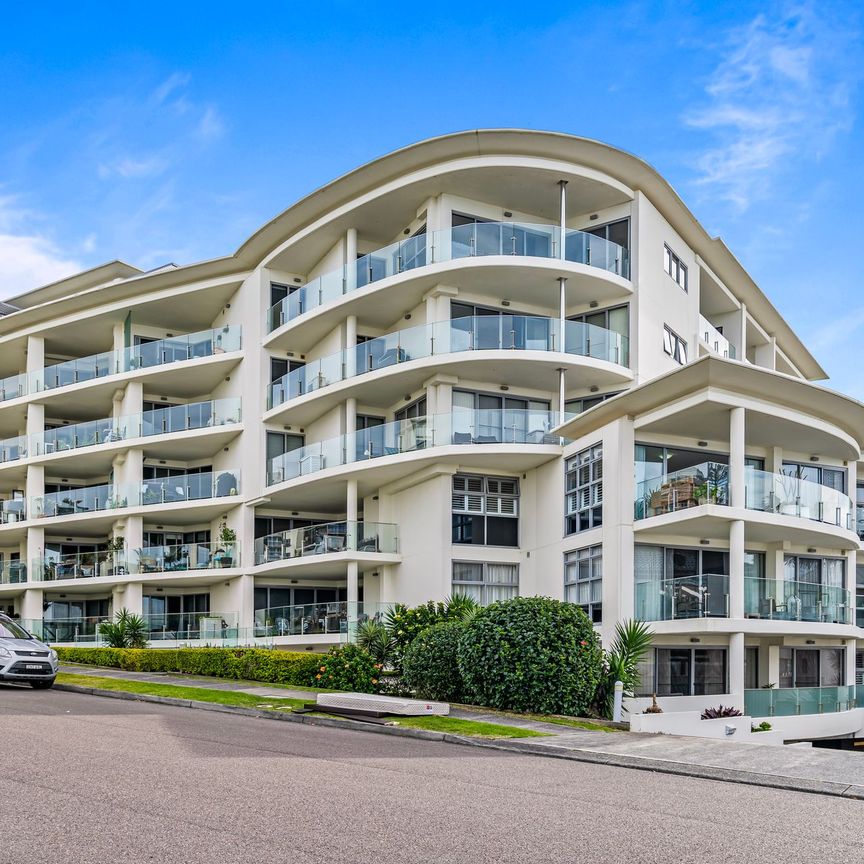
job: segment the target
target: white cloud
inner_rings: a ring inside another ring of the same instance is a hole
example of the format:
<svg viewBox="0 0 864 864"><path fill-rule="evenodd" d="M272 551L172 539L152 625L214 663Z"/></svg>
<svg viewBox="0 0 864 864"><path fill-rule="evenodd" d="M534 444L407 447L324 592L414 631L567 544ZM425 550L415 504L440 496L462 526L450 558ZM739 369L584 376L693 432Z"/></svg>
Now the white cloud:
<svg viewBox="0 0 864 864"><path fill-rule="evenodd" d="M111 164L103 164L98 167L98 175L103 179L113 176L118 176L122 178L136 178L157 176L165 171L170 163L166 156L154 154L150 156L141 158L125 157L120 158Z"/></svg>
<svg viewBox="0 0 864 864"><path fill-rule="evenodd" d="M31 212L19 207L15 198L11 196L0 197L0 298L8 298L27 290L49 283L83 270L82 264L67 255L48 238L33 229L27 222L34 216Z"/></svg>
<svg viewBox="0 0 864 864"><path fill-rule="evenodd" d="M849 96L857 74L847 59L847 51L857 36L841 23L832 21L825 9L807 5L788 6L775 15L760 14L747 25L729 32L724 44L725 54L705 84L705 100L682 118L688 127L701 130L712 137L708 149L695 159L698 184L712 186L712 191L734 204L741 211L767 192L783 168L800 160L819 159L837 134L850 128L853 120Z"/></svg>
<svg viewBox="0 0 864 864"><path fill-rule="evenodd" d="M205 110L198 124L198 134L206 140L220 137L224 132L224 123L218 111L213 106L208 106Z"/></svg>

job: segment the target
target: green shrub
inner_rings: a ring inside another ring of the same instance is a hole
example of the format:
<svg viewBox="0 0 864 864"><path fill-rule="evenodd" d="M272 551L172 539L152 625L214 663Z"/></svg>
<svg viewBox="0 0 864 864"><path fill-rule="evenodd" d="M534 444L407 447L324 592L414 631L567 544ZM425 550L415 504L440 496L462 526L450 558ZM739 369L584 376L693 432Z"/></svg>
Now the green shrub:
<svg viewBox="0 0 864 864"><path fill-rule="evenodd" d="M308 681L310 685L328 689L369 693L379 692L382 667L364 650L353 644L348 644L341 647L331 649L324 658L319 658L318 666Z"/></svg>
<svg viewBox="0 0 864 864"><path fill-rule="evenodd" d="M478 704L500 709L584 716L590 709L604 666L600 640L587 616L577 606L548 598L520 597L495 603L477 612L469 621L460 639L458 661L466 693Z"/></svg>
<svg viewBox="0 0 864 864"><path fill-rule="evenodd" d="M171 672L294 685L308 685L320 664L323 655L310 653L288 652L270 649L225 648L138 649L91 647L57 647L61 661L143 672Z"/></svg>
<svg viewBox="0 0 864 864"><path fill-rule="evenodd" d="M466 626L461 620L440 623L427 628L414 639L405 652L403 660L403 683L420 698L450 702L461 702L463 698L463 684L458 665L459 640Z"/></svg>
<svg viewBox="0 0 864 864"><path fill-rule="evenodd" d="M407 607L398 603L387 613L387 627L393 638L392 659L394 667L401 670L402 659L407 648L416 637L427 628L439 623L450 621L467 621L479 608L475 600L465 595L455 595L442 602L431 601L416 607Z"/></svg>

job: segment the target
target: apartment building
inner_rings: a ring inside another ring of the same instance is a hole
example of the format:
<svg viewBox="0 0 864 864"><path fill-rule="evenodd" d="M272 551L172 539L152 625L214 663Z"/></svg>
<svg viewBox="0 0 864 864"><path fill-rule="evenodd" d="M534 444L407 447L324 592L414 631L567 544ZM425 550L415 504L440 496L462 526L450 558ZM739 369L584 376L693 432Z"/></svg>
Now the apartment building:
<svg viewBox="0 0 864 864"><path fill-rule="evenodd" d="M481 130L428 140L383 157L325 186L282 213L226 258L145 272L116 261L8 300L0 327L0 606L54 642L93 641L100 622L122 607L145 616L153 644L259 644L318 650L349 638L357 622L380 615L395 601L411 604L465 592L485 603L522 594L544 594L580 604L608 643L618 620L635 616L653 623L656 646L644 670L643 687L669 711L731 702L757 717L782 718L799 737L853 733L862 725L856 705L856 580L859 533L857 469L864 435L864 405L811 383L826 377L818 363L721 241L708 236L666 181L644 162L610 146L566 135L515 130Z"/></svg>

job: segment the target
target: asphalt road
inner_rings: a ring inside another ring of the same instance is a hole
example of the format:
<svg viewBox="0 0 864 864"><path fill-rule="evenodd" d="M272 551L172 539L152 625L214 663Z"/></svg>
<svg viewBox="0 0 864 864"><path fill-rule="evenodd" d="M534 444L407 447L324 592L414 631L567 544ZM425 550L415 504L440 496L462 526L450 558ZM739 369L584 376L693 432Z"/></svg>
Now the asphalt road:
<svg viewBox="0 0 864 864"><path fill-rule="evenodd" d="M739 862L860 862L863 852L862 802L413 740L121 701L57 691L40 692L0 684L0 864L64 864L166 862L173 864L232 864L236 862L340 862L390 864L549 862Z"/></svg>

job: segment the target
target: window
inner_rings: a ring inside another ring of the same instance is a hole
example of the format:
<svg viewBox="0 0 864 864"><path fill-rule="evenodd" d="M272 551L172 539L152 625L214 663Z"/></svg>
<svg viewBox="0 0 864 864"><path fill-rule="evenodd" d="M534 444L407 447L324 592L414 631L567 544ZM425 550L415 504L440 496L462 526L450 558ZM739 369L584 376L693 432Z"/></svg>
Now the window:
<svg viewBox="0 0 864 864"><path fill-rule="evenodd" d="M610 398L617 395L623 391L616 391L616 392L594 396L568 400L565 403L565 415L577 415L582 413Z"/></svg>
<svg viewBox="0 0 864 864"><path fill-rule="evenodd" d="M682 365L687 364L687 343L670 328L664 324L663 337L663 350L677 362Z"/></svg>
<svg viewBox="0 0 864 864"><path fill-rule="evenodd" d="M859 538L864 539L864 483L856 483L856 528Z"/></svg>
<svg viewBox="0 0 864 864"><path fill-rule="evenodd" d="M684 291L688 291L688 280L687 267L668 245L664 245L664 268L666 273L671 276Z"/></svg>
<svg viewBox="0 0 864 864"><path fill-rule="evenodd" d="M628 305L624 305L569 317L568 320L582 323L599 328L603 331L610 331L620 336L621 350L619 357L613 358L613 352L601 348L600 354L594 344L599 340L601 343L605 341L602 333L589 328L585 338L591 342L590 350L591 356L599 356L604 359L614 359L621 364L627 366L629 362L628 342L629 336L629 309ZM587 345L583 348L588 349Z"/></svg>
<svg viewBox="0 0 864 864"><path fill-rule="evenodd" d="M829 687L843 686L845 679L845 664L844 649L838 648L806 649L780 646L779 688Z"/></svg>
<svg viewBox="0 0 864 864"><path fill-rule="evenodd" d="M518 479L456 474L453 479L452 508L452 543L457 544L484 545L514 547L518 546L518 514L519 492Z"/></svg>
<svg viewBox="0 0 864 864"><path fill-rule="evenodd" d="M842 493L846 492L846 472L844 468L816 465L809 463L800 463L784 461L781 470L782 475L799 480L804 480L828 487Z"/></svg>
<svg viewBox="0 0 864 864"><path fill-rule="evenodd" d="M610 242L617 244L625 249L629 249L629 217L621 220L616 221L597 227L585 229L585 233L600 237Z"/></svg>
<svg viewBox="0 0 864 864"><path fill-rule="evenodd" d="M452 394L452 435L454 444L513 443L558 443L560 439L547 435L551 427L550 406L549 401L487 394L470 391L454 390Z"/></svg>
<svg viewBox="0 0 864 864"><path fill-rule="evenodd" d="M518 595L518 564L498 563L464 562L454 561L452 567L452 593L466 595L472 597L482 606L501 600L512 599Z"/></svg>
<svg viewBox="0 0 864 864"><path fill-rule="evenodd" d="M566 478L565 501L566 522L565 533L571 534L602 525L603 475L602 446L596 445L577 454L566 461Z"/></svg>
<svg viewBox="0 0 864 864"><path fill-rule="evenodd" d="M394 417L396 421L400 421L412 419L425 418L427 407L426 397L424 396L394 413Z"/></svg>
<svg viewBox="0 0 864 864"><path fill-rule="evenodd" d="M565 570L564 583L565 601L579 605L593 623L600 623L602 619L602 545L597 545L570 552L565 554Z"/></svg>
<svg viewBox="0 0 864 864"><path fill-rule="evenodd" d="M663 696L717 695L727 693L726 669L727 665L727 651L723 648L677 648L656 648L654 652L653 687L650 692ZM647 681L643 677L643 688Z"/></svg>

